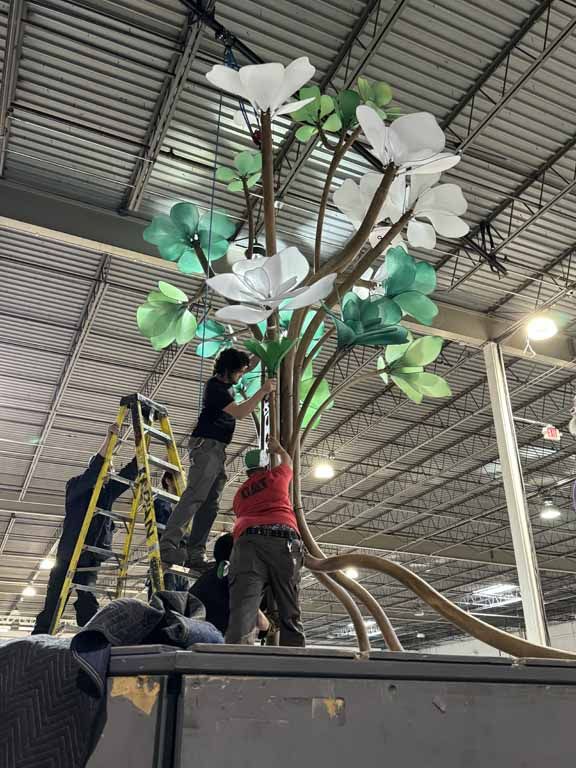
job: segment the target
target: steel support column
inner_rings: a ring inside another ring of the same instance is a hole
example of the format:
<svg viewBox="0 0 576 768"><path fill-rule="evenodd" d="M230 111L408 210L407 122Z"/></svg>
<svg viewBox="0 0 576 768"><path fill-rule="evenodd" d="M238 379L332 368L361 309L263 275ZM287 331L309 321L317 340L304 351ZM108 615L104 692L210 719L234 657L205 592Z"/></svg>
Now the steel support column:
<svg viewBox="0 0 576 768"><path fill-rule="evenodd" d="M503 480L523 607L527 637L531 642L547 645L549 640L537 562L534 546L514 423L502 352L497 343L491 342L484 347L484 354Z"/></svg>

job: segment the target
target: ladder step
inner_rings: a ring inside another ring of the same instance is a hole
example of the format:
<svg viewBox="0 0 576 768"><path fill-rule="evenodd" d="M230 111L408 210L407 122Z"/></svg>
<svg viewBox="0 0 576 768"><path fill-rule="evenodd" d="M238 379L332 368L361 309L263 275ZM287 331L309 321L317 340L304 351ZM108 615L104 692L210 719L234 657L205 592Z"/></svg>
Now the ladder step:
<svg viewBox="0 0 576 768"><path fill-rule="evenodd" d="M157 522L156 524L157 530L161 532L165 531L166 527L166 525L162 524Z"/></svg>
<svg viewBox="0 0 576 768"><path fill-rule="evenodd" d="M144 431L157 439L167 445L172 442L170 435L166 434L161 430L149 425L144 425Z"/></svg>
<svg viewBox="0 0 576 768"><path fill-rule="evenodd" d="M107 474L107 480L113 480L130 487L134 487L134 482L127 479L116 473L112 472Z"/></svg>
<svg viewBox="0 0 576 768"><path fill-rule="evenodd" d="M148 398L139 393L135 393L121 398L120 403L123 406L131 407L137 401L146 406L153 409L158 413L165 415L167 412L166 406Z"/></svg>
<svg viewBox="0 0 576 768"><path fill-rule="evenodd" d="M95 512L102 515L110 518L115 521L124 522L130 522L132 517L128 514L125 514L99 508L97 508Z"/></svg>
<svg viewBox="0 0 576 768"><path fill-rule="evenodd" d="M105 558L109 559L113 557L120 561L121 555L111 550L105 548L101 548L89 545L84 545L83 550L84 551L100 555Z"/></svg>
<svg viewBox="0 0 576 768"><path fill-rule="evenodd" d="M180 499L180 497L170 493L166 491L162 488L153 488L153 495L172 501L177 503Z"/></svg>
<svg viewBox="0 0 576 768"><path fill-rule="evenodd" d="M96 566L94 567L81 567L76 569L76 573L91 572L98 572L105 576L105 575L109 573L113 576L117 571L119 566L108 567L106 568L102 566Z"/></svg>
<svg viewBox="0 0 576 768"><path fill-rule="evenodd" d="M149 462L154 465L161 468L179 473L180 471L179 467L169 462L149 454L148 457Z"/></svg>
<svg viewBox="0 0 576 768"><path fill-rule="evenodd" d="M90 585L90 586L79 584L72 582L72 587L77 590L91 592L96 593L94 594L110 595L116 591L113 587L107 587L109 588L94 586Z"/></svg>

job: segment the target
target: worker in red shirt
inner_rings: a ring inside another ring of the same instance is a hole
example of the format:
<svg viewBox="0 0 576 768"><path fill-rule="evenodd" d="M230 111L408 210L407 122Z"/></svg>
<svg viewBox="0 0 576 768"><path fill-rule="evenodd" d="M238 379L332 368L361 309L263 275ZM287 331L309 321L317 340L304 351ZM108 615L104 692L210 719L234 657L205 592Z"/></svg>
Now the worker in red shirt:
<svg viewBox="0 0 576 768"><path fill-rule="evenodd" d="M277 604L280 632L280 646L305 647L305 639L301 618L298 593L303 556L303 547L290 497L290 485L293 475L291 458L278 441L272 439L269 446L270 452L279 456L280 464L271 470L268 452L257 449L246 452L245 460L248 478L236 493L233 504L236 521L233 533L235 541L229 570L230 616L225 642L232 644L252 644L260 605L265 587L269 587Z"/></svg>

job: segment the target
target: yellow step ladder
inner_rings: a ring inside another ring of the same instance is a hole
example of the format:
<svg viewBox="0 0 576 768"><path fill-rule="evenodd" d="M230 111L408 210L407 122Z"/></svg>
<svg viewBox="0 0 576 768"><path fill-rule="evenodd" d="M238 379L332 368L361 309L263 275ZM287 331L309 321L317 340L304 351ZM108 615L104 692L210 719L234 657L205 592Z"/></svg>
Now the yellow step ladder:
<svg viewBox="0 0 576 768"><path fill-rule="evenodd" d="M112 458L119 439L115 433L111 435L102 467L93 490L91 498L70 562L50 628L50 634L54 634L58 628L72 589L85 590L97 594L110 594L110 589L74 583L77 570L99 570L102 566L86 569L78 569L78 563L82 552L89 552L116 561L115 567L103 569L105 573L116 575L115 598L122 597L125 592L135 527L138 520L144 522L150 581L153 592L163 590L164 578L160 559L158 529L154 508L154 499L157 495L177 503L187 484L166 408L138 393L121 398L116 424L120 433L130 413L132 423L133 439L138 468L136 481L127 480L115 473L112 468ZM123 524L127 533L121 552L90 546L85 543L90 526L96 514L103 515ZM97 503L104 484L109 478L129 485L133 495L130 513L124 514L98 508ZM170 494L161 487L153 487L151 475L151 466L172 473L178 495ZM150 452L153 442L166 449L166 460Z"/></svg>

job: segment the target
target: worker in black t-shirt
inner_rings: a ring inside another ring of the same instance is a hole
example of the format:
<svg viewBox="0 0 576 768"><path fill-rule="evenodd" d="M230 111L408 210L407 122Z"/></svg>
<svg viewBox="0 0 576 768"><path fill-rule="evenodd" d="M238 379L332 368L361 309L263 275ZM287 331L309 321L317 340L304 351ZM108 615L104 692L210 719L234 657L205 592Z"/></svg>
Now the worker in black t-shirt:
<svg viewBox="0 0 576 768"><path fill-rule="evenodd" d="M218 511L219 500L226 482L225 467L225 451L233 436L236 420L248 417L265 397L276 390L276 380L270 379L250 398L240 403L235 403L232 388L248 369L249 359L245 353L230 347L223 351L216 360L213 375L206 383L201 412L189 443L190 465L187 486L171 515L160 543L161 560L166 568L172 565L185 565L193 571L202 572L210 566L205 557L206 542ZM180 545L192 520L192 526L185 555Z"/></svg>

